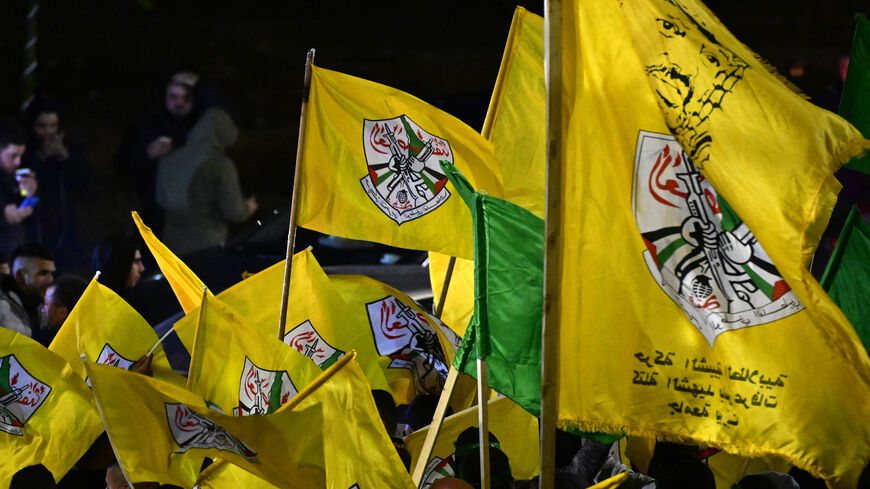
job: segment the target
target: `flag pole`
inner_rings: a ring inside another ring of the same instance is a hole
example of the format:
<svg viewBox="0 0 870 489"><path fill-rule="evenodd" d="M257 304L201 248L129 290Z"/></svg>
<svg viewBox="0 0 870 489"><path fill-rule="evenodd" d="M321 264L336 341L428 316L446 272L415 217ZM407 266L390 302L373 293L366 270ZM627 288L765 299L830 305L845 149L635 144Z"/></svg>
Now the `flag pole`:
<svg viewBox="0 0 870 489"><path fill-rule="evenodd" d="M310 90L312 68L315 52L314 48L307 52L306 61L298 138L294 174L290 213L285 266L285 272L283 281L278 333L278 339L283 341L286 327L286 317L288 306L289 285L294 251L296 230L299 171L301 164L302 147L304 139L306 114Z"/></svg>
<svg viewBox="0 0 870 489"><path fill-rule="evenodd" d="M415 487L419 488L429 459L431 455L446 413L447 408L459 374L457 369L451 365L446 381L438 402L432 421L429 426L421 451L417 459L417 463L412 470L412 477Z"/></svg>
<svg viewBox="0 0 870 489"><path fill-rule="evenodd" d="M486 358L477 360L477 374L478 380L477 384L478 398L478 418L480 461L480 473L481 489L490 489L490 470L488 416L488 407L489 389L487 381L487 377Z"/></svg>
<svg viewBox="0 0 870 489"><path fill-rule="evenodd" d="M456 260L456 256L451 256L449 260L443 283L441 289L439 298L436 306L435 315L436 317L440 318L443 312L448 291L455 265Z"/></svg>
<svg viewBox="0 0 870 489"><path fill-rule="evenodd" d="M559 339L559 304L558 299L561 262L561 237L558 230L562 219L560 203L562 180L561 142L562 114L562 5L561 0L545 0L545 67L547 94L547 184L546 231L544 265L544 305L542 325L541 386L540 461L540 489L555 489L555 436L558 417L559 394L558 389Z"/></svg>

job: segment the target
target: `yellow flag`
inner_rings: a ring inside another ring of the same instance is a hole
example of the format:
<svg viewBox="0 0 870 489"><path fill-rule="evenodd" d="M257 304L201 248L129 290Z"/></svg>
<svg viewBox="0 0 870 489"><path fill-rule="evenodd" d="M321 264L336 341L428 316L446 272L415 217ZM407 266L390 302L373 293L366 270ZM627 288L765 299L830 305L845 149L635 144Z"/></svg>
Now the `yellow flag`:
<svg viewBox="0 0 870 489"><path fill-rule="evenodd" d="M500 178L496 173L492 146L478 133L454 117L412 96L390 87L314 66L312 70L311 88L306 119L299 181L295 184L299 196L298 225L329 234L377 242L405 248L439 251L450 255L471 258L473 245L470 214L439 167L441 161L451 161L476 187L499 197L503 192Z"/></svg>
<svg viewBox="0 0 870 489"><path fill-rule="evenodd" d="M559 417L561 426L701 444L752 457L774 454L827 480L831 487L853 487L870 456L870 368L870 362L846 320L804 268L835 197L836 185L831 172L865 143L856 130L835 115L810 105L776 78L700 4L686 0L647 0L624 3L599 0L567 3L564 14L562 184L553 191L562 196L556 248L562 258L558 296L553 310L560 324Z"/></svg>
<svg viewBox="0 0 870 489"><path fill-rule="evenodd" d="M368 322L362 314L351 309L319 265L310 249L295 253L291 273L288 310L284 342L313 361L321 369L327 368L349 351L355 349L358 353L358 360L367 378L374 389L390 390L390 383L385 376L384 360L378 356ZM276 337L284 272L284 262L282 261L222 292L218 297L249 320L249 322L268 334Z"/></svg>
<svg viewBox="0 0 870 489"><path fill-rule="evenodd" d="M489 430L499 441L499 447L509 458L513 477L517 480L527 480L539 474L539 448L538 419L506 397L499 397L488 402ZM421 487L426 487L439 478L456 476L449 464L455 452L454 442L465 429L478 426L478 418L477 405L445 418L423 476ZM410 434L405 439L406 446L412 457L411 467L416 467L428 429L427 427Z"/></svg>
<svg viewBox="0 0 870 489"><path fill-rule="evenodd" d="M439 393L446 379L449 367L462 339L440 320L429 314L405 294L387 285L363 275L334 275L329 278L356 317L361 317L370 342L374 338L375 352L383 368L397 403L402 403L424 393Z"/></svg>
<svg viewBox="0 0 870 489"><path fill-rule="evenodd" d="M66 474L102 432L100 419L93 405L89 389L82 379L72 371L65 360L31 339L5 328L0 328L0 454L0 487L8 487L12 476L19 470L30 465L41 463L59 480Z"/></svg>
<svg viewBox="0 0 870 489"><path fill-rule="evenodd" d="M286 403L321 373L320 369L306 358L271 335L266 334L217 298L207 296L200 307L188 316L196 321L197 327L188 376L188 388L223 410L236 416L261 415L272 413Z"/></svg>
<svg viewBox="0 0 870 489"><path fill-rule="evenodd" d="M303 408L283 409L266 416L252 416L236 417L225 415L209 407L203 398L182 388L146 376L107 366L89 364L87 369L106 430L123 471L132 482L156 482L192 487L196 481L204 457L222 458L279 487L305 487L318 488L324 486L324 455L319 426L324 420L320 407L312 404Z"/></svg>
<svg viewBox="0 0 870 489"><path fill-rule="evenodd" d="M158 337L149 324L128 304L118 295L94 279L87 288L49 346L50 350L64 358L82 379L86 378L85 368L80 356L83 352L89 361L128 369L158 342ZM151 367L154 377L184 386L185 379L173 371L160 344L153 351Z"/></svg>
<svg viewBox="0 0 870 489"><path fill-rule="evenodd" d="M356 360L356 352L350 351L313 383L311 394L303 393L297 409L305 409L321 406L324 421L321 426L327 483L326 489L370 488L399 489L412 489L414 486L383 426L371 393L371 389Z"/></svg>
<svg viewBox="0 0 870 489"><path fill-rule="evenodd" d="M474 310L474 261L458 258L455 262L443 308L441 318L448 325L460 336L464 336ZM429 267L430 281L435 302L439 300L441 295L450 257L436 252L429 252Z"/></svg>
<svg viewBox="0 0 870 489"><path fill-rule="evenodd" d="M543 219L545 208L546 159L546 90L544 72L544 57L543 18L518 6L515 11L496 83L482 132L483 136L492 143L503 183L505 199L523 207Z"/></svg>
<svg viewBox="0 0 870 489"><path fill-rule="evenodd" d="M200 303L204 283L170 250L155 236L151 229L144 224L137 212L133 211L132 216L141 235L176 296L184 312L187 313L197 307ZM209 290L207 294L213 294Z"/></svg>
<svg viewBox="0 0 870 489"><path fill-rule="evenodd" d="M319 487L329 489L365 488L412 489L413 485L383 427L367 382L356 361L356 353L351 351L330 367L301 393L282 409L305 410L316 408L322 411L323 423L311 424L308 429L319 431L326 482L319 482ZM211 487L218 489L225 487L240 487L269 488L260 481L226 469L216 463L201 475L200 487ZM236 480L238 485L229 485Z"/></svg>

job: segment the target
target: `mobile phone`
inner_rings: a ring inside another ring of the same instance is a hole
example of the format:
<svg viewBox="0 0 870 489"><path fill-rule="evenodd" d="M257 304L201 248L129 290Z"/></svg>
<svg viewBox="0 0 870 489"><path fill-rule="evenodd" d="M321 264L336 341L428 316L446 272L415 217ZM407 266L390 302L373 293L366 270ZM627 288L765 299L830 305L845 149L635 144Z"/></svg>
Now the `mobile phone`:
<svg viewBox="0 0 870 489"><path fill-rule="evenodd" d="M34 207L38 204L39 200L39 198L34 196L29 196L24 199L19 206L19 209L22 209L26 207Z"/></svg>

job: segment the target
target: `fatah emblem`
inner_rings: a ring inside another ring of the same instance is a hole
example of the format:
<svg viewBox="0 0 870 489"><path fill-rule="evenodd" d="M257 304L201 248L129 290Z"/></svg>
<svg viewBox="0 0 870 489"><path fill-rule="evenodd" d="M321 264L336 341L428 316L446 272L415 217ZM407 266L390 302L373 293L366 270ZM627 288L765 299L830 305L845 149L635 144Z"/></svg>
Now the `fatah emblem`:
<svg viewBox="0 0 870 489"><path fill-rule="evenodd" d="M239 406L233 410L233 416L266 415L276 410L297 394L297 390L286 371L274 371L263 369L254 364L247 356L240 381L239 394Z"/></svg>
<svg viewBox="0 0 870 489"><path fill-rule="evenodd" d="M327 343L320 335L308 319L284 335L284 342L315 362L321 369L325 369L334 363L344 355L344 352L336 349Z"/></svg>
<svg viewBox="0 0 870 489"><path fill-rule="evenodd" d="M135 362L135 361L122 356L117 352L107 343L102 349L97 359L96 363L112 366L128 370ZM86 384L90 387L92 387L89 377L86 380Z"/></svg>
<svg viewBox="0 0 870 489"><path fill-rule="evenodd" d="M193 411L186 405L174 403L166 403L165 405L169 427L173 437L179 448L175 453L183 453L193 448L212 448L237 454L254 463L258 463L256 452L232 435L209 419Z"/></svg>
<svg viewBox="0 0 870 489"><path fill-rule="evenodd" d="M803 307L750 230L696 168L672 136L641 131L637 142L633 188L633 207L635 218L647 249L644 258L652 275L668 296L682 308L711 346L719 335L727 331L769 323L800 311Z"/></svg>
<svg viewBox="0 0 870 489"><path fill-rule="evenodd" d="M364 120L364 147L369 173L360 180L365 192L378 208L399 225L420 217L434 210L446 201L451 194L445 187L448 178L440 170L440 161L453 163L452 151L447 141L422 129L404 114L396 118L385 120Z"/></svg>
<svg viewBox="0 0 870 489"><path fill-rule="evenodd" d="M96 362L96 363L108 365L121 368L127 370L135 363L135 361L124 357L119 354L108 344L106 344L101 351Z"/></svg>
<svg viewBox="0 0 870 489"><path fill-rule="evenodd" d="M29 418L34 414L51 392L51 387L32 376L20 363L14 355L8 355L0 358L0 431L19 436L23 435L22 429Z"/></svg>
<svg viewBox="0 0 870 489"><path fill-rule="evenodd" d="M426 320L424 315L393 296L388 296L380 300L366 304L367 311L378 354L392 358L390 368L404 368L412 371L415 379L415 388L418 393L435 393L442 387L447 374L448 367L436 333Z"/></svg>

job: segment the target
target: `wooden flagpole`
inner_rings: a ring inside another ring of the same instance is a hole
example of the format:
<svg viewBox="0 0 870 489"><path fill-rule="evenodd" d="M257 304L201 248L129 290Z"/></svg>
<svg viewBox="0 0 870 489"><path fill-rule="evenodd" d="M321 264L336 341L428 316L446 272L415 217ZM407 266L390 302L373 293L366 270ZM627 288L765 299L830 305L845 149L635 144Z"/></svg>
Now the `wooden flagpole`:
<svg viewBox="0 0 870 489"><path fill-rule="evenodd" d="M297 216L298 183L301 163L301 154L305 131L305 124L308 102L310 92L311 76L315 50L311 49L307 52L300 119L294 175L287 245L284 277L283 281L281 305L279 318L278 339L283 341L286 328L286 317L288 306L289 287L295 243L296 226Z"/></svg>
<svg viewBox="0 0 870 489"><path fill-rule="evenodd" d="M427 463L430 458L446 412L453 391L459 374L458 370L455 367L451 366L435 411L432 422L429 426L420 454L417 459L417 463L412 469L412 479L416 487L420 487Z"/></svg>
<svg viewBox="0 0 870 489"><path fill-rule="evenodd" d="M558 393L559 333L559 304L558 299L561 262L561 238L559 228L562 219L560 206L562 177L561 145L562 111L562 0L545 0L545 67L547 94L547 184L546 231L544 269L544 306L542 326L541 419L540 428L541 450L540 489L555 489L555 435L558 418Z"/></svg>
<svg viewBox="0 0 870 489"><path fill-rule="evenodd" d="M451 256L449 260L443 283L441 289L440 294L435 311L435 316L440 318L443 312L448 291L455 265L456 257ZM430 265L431 267L431 260Z"/></svg>

